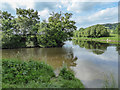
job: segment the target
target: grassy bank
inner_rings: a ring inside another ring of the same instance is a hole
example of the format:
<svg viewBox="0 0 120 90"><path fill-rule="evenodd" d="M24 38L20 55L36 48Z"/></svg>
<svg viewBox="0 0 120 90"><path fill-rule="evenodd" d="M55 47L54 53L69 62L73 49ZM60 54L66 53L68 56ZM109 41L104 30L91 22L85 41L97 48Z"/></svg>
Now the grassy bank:
<svg viewBox="0 0 120 90"><path fill-rule="evenodd" d="M118 34L111 34L110 37L105 37L95 38L81 37L75 37L72 39L79 40L84 40L93 41L97 41L105 43L110 43L117 44L120 39L118 39Z"/></svg>
<svg viewBox="0 0 120 90"><path fill-rule="evenodd" d="M67 68L63 67L60 72L58 76L56 78L54 71L52 67L42 62L32 61L25 61L11 60L3 59L2 62L2 71L3 69L2 73L3 77L2 75L2 88L84 88L84 87L80 80L76 79L74 75L71 71L67 70Z"/></svg>

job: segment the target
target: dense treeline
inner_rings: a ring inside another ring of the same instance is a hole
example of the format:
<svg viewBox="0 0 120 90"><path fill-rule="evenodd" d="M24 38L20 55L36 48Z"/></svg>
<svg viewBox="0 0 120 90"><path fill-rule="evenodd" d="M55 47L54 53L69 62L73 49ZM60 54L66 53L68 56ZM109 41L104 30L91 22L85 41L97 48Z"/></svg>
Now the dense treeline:
<svg viewBox="0 0 120 90"><path fill-rule="evenodd" d="M113 34L118 34L118 23L109 24L111 23L107 24L102 24L107 28L108 28L110 33Z"/></svg>
<svg viewBox="0 0 120 90"><path fill-rule="evenodd" d="M73 31L76 30L75 22L71 20L70 19L72 15L71 13L54 13L50 14L50 18L49 16L47 23L46 21L40 22L40 16L38 15L38 11L36 11L32 9L25 9L17 8L16 11L16 17L12 16L11 14L6 11L0 11L1 24L2 34L2 48L13 48L26 47L32 43L32 46L37 47L55 47L62 46L64 41L68 39L73 36Z"/></svg>
<svg viewBox="0 0 120 90"><path fill-rule="evenodd" d="M118 23L112 23L114 24L107 23L109 24L101 24L104 25L106 27L108 27L110 29L115 30L118 25Z"/></svg>
<svg viewBox="0 0 120 90"><path fill-rule="evenodd" d="M96 24L98 25L91 26L87 28L83 29L85 28L81 28L77 31L75 31L74 36L77 37L95 37L93 38L98 37L105 37L109 36L109 32L108 32L107 28L106 28L102 25Z"/></svg>

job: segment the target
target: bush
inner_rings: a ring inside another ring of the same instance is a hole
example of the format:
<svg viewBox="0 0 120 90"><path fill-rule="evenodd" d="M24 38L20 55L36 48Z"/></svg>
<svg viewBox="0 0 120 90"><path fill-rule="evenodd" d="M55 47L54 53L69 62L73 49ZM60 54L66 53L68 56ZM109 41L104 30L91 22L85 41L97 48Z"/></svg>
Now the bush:
<svg viewBox="0 0 120 90"><path fill-rule="evenodd" d="M84 88L84 86L81 82L81 81L75 78L73 73L64 68L62 69L58 77L55 77L54 71L53 71L52 67L51 67L48 65L42 62L29 61L25 62L26 61L21 62L23 61L9 60L3 59L2 62L2 87L5 88Z"/></svg>
<svg viewBox="0 0 120 90"><path fill-rule="evenodd" d="M79 79L75 78L75 77L72 71L69 70L65 67L63 67L60 71L58 79L59 78L61 77L62 79L61 80L62 84L61 87L74 88L84 88L84 86Z"/></svg>
<svg viewBox="0 0 120 90"><path fill-rule="evenodd" d="M22 37L18 35L6 36L8 35L2 37L2 48L9 48L10 49L15 48L26 47L26 45L24 41L22 41Z"/></svg>
<svg viewBox="0 0 120 90"><path fill-rule="evenodd" d="M68 68L63 67L65 68L62 68L59 74L59 76L60 76L65 79L68 80L74 80L75 79L74 74L70 71L66 69Z"/></svg>
<svg viewBox="0 0 120 90"><path fill-rule="evenodd" d="M3 77L2 79L3 83L17 84L20 83L27 83L31 81L47 82L51 79L50 78L55 76L55 75L52 68L44 63L40 63L31 61L28 62L14 61L3 60L2 64L3 72Z"/></svg>

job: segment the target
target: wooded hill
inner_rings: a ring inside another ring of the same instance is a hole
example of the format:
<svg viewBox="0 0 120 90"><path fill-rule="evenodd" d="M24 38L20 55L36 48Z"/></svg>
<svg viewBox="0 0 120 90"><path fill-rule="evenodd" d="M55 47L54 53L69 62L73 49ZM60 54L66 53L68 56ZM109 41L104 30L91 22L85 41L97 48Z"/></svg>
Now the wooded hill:
<svg viewBox="0 0 120 90"><path fill-rule="evenodd" d="M115 30L117 28L118 24L119 23L112 23L114 24L108 23L106 24L101 24L104 25L106 27L108 27L108 29Z"/></svg>

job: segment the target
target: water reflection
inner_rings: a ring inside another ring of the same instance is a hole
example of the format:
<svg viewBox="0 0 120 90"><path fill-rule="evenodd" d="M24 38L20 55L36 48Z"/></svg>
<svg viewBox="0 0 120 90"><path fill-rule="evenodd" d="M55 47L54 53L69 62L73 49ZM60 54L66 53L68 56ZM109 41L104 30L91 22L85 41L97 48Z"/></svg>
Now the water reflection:
<svg viewBox="0 0 120 90"><path fill-rule="evenodd" d="M102 43L93 41L89 41L77 40L73 40L73 43L76 45L78 45L82 48L91 49L93 53L99 55L104 53L107 49L107 47L110 45L107 43Z"/></svg>
<svg viewBox="0 0 120 90"><path fill-rule="evenodd" d="M117 46L116 44L116 51L118 51L119 56L120 54L120 42Z"/></svg>
<svg viewBox="0 0 120 90"><path fill-rule="evenodd" d="M117 83L118 77L118 52L115 50L117 50L116 45L110 44L101 43L97 42L83 41L79 41L75 40L77 41L69 41L65 42L65 45L61 48L30 48L12 49L3 49L2 52L2 57L5 58L16 58L22 60L41 60L47 63L52 66L55 70L56 74L57 72L58 74L60 69L64 63L67 64L68 68L72 69L75 73L76 77L80 79L85 86L91 88L95 88L102 87L104 79L104 75L106 74L113 73L114 77Z"/></svg>
<svg viewBox="0 0 120 90"><path fill-rule="evenodd" d="M118 52L116 50L116 45L112 44L107 44L96 42L80 41L73 41L73 42L72 46L75 47L71 49L73 49L74 57L76 56L78 58L76 62L78 64L74 67L71 66L71 69L76 73L76 77L80 79L86 87L93 88L99 88L103 87L105 79L104 78L105 75L110 75L108 74L112 73L117 84L118 84ZM94 53L93 50L94 50L98 51L98 53ZM100 52L99 51L103 51L102 53Z"/></svg>
<svg viewBox="0 0 120 90"><path fill-rule="evenodd" d="M72 49L64 48L64 47L62 48L29 48L13 49L3 49L2 52L2 58L15 58L21 60L40 60L45 62L49 64L55 68L60 68L63 64L64 63L65 63L69 66L74 66L77 64L73 62L77 60L77 58L72 56L74 55L73 54Z"/></svg>

